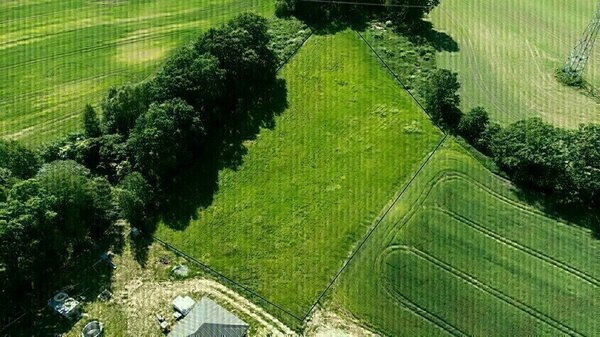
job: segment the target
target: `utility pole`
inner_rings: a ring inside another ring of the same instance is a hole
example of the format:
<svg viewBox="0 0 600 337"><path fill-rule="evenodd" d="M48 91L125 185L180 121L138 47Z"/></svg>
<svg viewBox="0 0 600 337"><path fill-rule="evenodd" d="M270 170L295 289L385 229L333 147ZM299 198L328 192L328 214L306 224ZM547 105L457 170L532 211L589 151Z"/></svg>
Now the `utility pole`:
<svg viewBox="0 0 600 337"><path fill-rule="evenodd" d="M581 39L580 39L570 55L562 69L563 74L568 82L573 83L581 82L583 74L593 48L595 42L600 30L600 3L599 3L594 17L592 21L588 26Z"/></svg>

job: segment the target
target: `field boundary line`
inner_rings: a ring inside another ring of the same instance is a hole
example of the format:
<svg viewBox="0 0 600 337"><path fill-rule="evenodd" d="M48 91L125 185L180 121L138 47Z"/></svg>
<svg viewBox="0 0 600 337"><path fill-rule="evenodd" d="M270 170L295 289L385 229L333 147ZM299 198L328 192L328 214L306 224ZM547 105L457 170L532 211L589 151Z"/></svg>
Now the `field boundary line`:
<svg viewBox="0 0 600 337"><path fill-rule="evenodd" d="M508 304L513 306L537 319L562 332L571 336L585 337L583 334L566 325L533 307L516 299L493 287L465 272L443 261L432 255L413 246L401 245L397 245L389 248L391 248L410 253L430 263L455 276L474 287L499 299ZM390 267L397 269L398 267L388 263Z"/></svg>
<svg viewBox="0 0 600 337"><path fill-rule="evenodd" d="M270 305L278 309L282 312L299 321L299 322L303 322L304 319L297 316L281 306L271 301L264 296L223 274L206 264L191 256L167 242L161 239L156 236L152 235L152 239L160 243L168 249L194 263L200 266L204 269L217 276L242 289L248 293L259 298ZM299 51L313 35L312 29L310 33L298 46L277 68L276 73L279 73Z"/></svg>
<svg viewBox="0 0 600 337"><path fill-rule="evenodd" d="M283 60L282 64L279 65L276 70L276 73L279 73L291 60L300 50L313 35L314 33L312 29L310 29L310 33L308 35L298 46L285 60Z"/></svg>
<svg viewBox="0 0 600 337"><path fill-rule="evenodd" d="M376 57L388 71L392 76L402 87L410 96L421 109L429 118L434 126L435 126L445 135L447 135L446 131L439 127L434 123L431 115L425 108L413 93L399 77L383 59L372 46L364 37L359 31L355 30L355 31L363 42L364 42Z"/></svg>
<svg viewBox="0 0 600 337"><path fill-rule="evenodd" d="M441 148L448 136L446 133L442 138L413 175L398 194L390 205L386 207L383 213L375 223L369 230L365 236L360 242L358 246L354 249L350 255L343 263L341 268L335 275L323 292L319 296L312 306L304 316L303 321L311 314L314 309L331 288L364 245L383 221L389 213L400 200L404 194L412 184L419 174L427 165L436 152Z"/></svg>
<svg viewBox="0 0 600 337"><path fill-rule="evenodd" d="M248 293L254 296L259 298L270 305L278 309L282 312L299 321L302 322L302 319L284 308L273 302L272 302L260 294L247 287L242 284L237 282L201 261L193 257L182 251L176 247L165 241L153 235L152 234L152 239L158 242L168 249L175 253L175 254L185 258L185 259L196 264L202 268L208 271L219 278L223 279Z"/></svg>

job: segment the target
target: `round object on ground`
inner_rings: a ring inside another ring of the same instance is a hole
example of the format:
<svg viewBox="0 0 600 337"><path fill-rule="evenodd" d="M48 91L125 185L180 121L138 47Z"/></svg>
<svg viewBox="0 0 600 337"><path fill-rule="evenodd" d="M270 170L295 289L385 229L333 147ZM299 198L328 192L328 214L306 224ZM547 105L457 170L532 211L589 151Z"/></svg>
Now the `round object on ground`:
<svg viewBox="0 0 600 337"><path fill-rule="evenodd" d="M81 336L84 337L99 337L103 336L103 325L101 322L97 321L92 321L88 323L87 323L85 327L83 328Z"/></svg>

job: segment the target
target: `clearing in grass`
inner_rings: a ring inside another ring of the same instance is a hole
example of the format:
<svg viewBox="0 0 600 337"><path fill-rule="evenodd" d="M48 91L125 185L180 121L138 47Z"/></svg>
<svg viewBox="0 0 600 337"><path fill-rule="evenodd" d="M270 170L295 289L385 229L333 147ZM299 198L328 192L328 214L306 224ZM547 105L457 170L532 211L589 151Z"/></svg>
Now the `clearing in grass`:
<svg viewBox="0 0 600 337"><path fill-rule="evenodd" d="M460 52L442 52L438 58L438 66L458 71L462 87L463 109L469 109L481 105L488 109L493 118L502 123L508 123L529 117L541 117L557 126L574 127L583 122L600 122L600 106L597 99L559 83L555 77L555 71L562 66L592 18L596 9L596 2L587 0L506 0L502 1L474 0L470 1L442 1L432 14L433 26L446 32L458 42ZM595 48L583 78L598 90L600 86L600 48Z"/></svg>
<svg viewBox="0 0 600 337"><path fill-rule="evenodd" d="M247 154L238 170L224 169L219 176L218 189L210 206L197 212L197 217L183 230L173 229L164 224L159 227L157 236L257 292L301 318L331 280L353 247L394 194L410 177L442 136L411 99L384 70L355 32L345 31L331 36L313 36L280 73L288 86L288 109L275 119L274 129L262 129L255 140L247 142Z"/></svg>
<svg viewBox="0 0 600 337"><path fill-rule="evenodd" d="M270 17L273 10L273 0L169 0L141 1L94 1L86 0L64 1L27 1L12 1L0 3L0 75L5 80L0 83L0 137L20 139L37 144L54 139L67 133L79 130L81 123L81 112L86 103L97 104L110 87L138 82L154 72L171 50L210 27L220 24L245 11L250 11Z"/></svg>
<svg viewBox="0 0 600 337"><path fill-rule="evenodd" d="M593 335L600 327L595 314L600 303L597 294L600 287L600 245L588 230L550 218L538 210L519 201L514 187L508 182L492 174L453 141L448 141L435 155L345 272L333 298L334 305L348 310L377 330L389 335L421 335L426 336L461 335L495 336L574 336Z"/></svg>

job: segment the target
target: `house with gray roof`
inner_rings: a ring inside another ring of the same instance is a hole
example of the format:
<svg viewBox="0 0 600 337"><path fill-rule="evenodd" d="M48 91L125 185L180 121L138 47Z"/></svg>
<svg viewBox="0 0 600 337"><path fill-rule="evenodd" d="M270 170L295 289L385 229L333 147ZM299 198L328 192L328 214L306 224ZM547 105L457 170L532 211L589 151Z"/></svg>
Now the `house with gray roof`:
<svg viewBox="0 0 600 337"><path fill-rule="evenodd" d="M247 335L249 325L219 305L208 297L203 297L173 329L168 335L168 337L243 337Z"/></svg>

